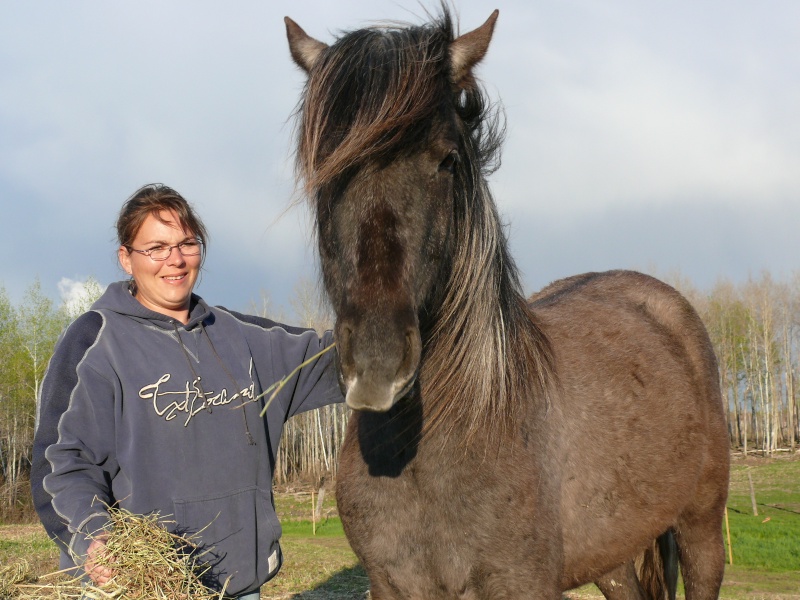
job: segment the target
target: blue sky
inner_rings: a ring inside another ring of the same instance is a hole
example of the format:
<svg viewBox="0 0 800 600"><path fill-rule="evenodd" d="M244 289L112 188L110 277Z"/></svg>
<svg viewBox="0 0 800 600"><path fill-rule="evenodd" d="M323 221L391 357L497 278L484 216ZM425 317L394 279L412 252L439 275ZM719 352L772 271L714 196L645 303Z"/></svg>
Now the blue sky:
<svg viewBox="0 0 800 600"><path fill-rule="evenodd" d="M528 292L557 278L590 270L629 268L681 273L703 288L724 277L740 282L766 268L780 279L800 268L800 2L676 1L667 3L509 0L491 3L466 0L457 4L462 32L479 26L495 7L501 11L492 46L478 73L492 96L504 105L508 130L502 168L490 179ZM387 19L419 22L425 14L421 3L382 0L306 1L181 1L97 2L0 2L0 253L4 257L0 283L15 302L38 276L45 292L57 300L60 282L80 282L91 276L106 284L123 276L116 264L113 226L120 204L140 185L158 180L174 187L194 203L212 233L209 258L198 292L213 303L246 310L266 292L275 304L286 305L299 281L316 279L315 255L308 229L310 218L303 207L289 208L293 193L291 116L304 80L288 56L283 19L288 14L316 38L330 43L336 32Z"/></svg>

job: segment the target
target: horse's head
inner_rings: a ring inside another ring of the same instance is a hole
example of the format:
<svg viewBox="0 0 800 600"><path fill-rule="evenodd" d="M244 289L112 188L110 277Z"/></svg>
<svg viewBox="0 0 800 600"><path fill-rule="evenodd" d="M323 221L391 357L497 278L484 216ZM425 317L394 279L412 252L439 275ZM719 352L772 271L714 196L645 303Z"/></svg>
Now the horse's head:
<svg viewBox="0 0 800 600"><path fill-rule="evenodd" d="M346 35L330 46L310 37L288 17L286 23L292 59L309 75L300 110L298 165L309 197L313 200L324 284L337 318L335 328L342 381L349 407L363 410L386 411L414 387L423 350L421 328L436 296L443 294L445 273L453 270L452 232L459 213L455 204L469 202L454 190L466 188L481 172L476 159L475 128L467 122L483 109L475 99L472 69L487 51L497 15L496 10L482 27L455 39L447 12L438 24L423 27L363 29Z"/></svg>

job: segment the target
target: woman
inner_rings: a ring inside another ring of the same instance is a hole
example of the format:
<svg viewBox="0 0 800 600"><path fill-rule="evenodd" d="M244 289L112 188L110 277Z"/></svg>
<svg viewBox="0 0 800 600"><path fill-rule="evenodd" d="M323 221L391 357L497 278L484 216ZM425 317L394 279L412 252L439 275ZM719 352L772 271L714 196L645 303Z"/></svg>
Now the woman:
<svg viewBox="0 0 800 600"><path fill-rule="evenodd" d="M304 330L210 306L193 293L206 251L207 231L184 198L165 185L149 185L139 189L123 206L117 224L119 262L131 280L113 283L91 309L72 323L59 340L42 385L31 478L36 509L48 532L61 548L62 567L81 566L96 584L106 583L114 572L97 565L93 559L103 550L108 506L117 505L136 514L158 513L175 521L177 531L198 534L210 558L216 586L228 580L226 593L238 598L258 598L259 586L279 572L281 561L279 541L281 530L272 502L271 477L283 423L294 414L342 400L329 352L301 370L271 403L264 418L259 416L265 402L260 393L332 342L329 332L320 339L313 330Z"/></svg>

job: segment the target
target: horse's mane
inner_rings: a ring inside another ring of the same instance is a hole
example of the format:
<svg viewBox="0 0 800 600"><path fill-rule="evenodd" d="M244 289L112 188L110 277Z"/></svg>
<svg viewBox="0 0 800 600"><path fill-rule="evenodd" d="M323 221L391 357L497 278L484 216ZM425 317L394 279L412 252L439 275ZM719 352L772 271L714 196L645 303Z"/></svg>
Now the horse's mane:
<svg viewBox="0 0 800 600"><path fill-rule="evenodd" d="M447 431L456 424L468 424L470 433L489 426L504 427L514 422L525 403L518 399L546 398L553 371L550 346L523 298L517 270L508 252L505 234L485 178L499 165L499 152L504 132L499 109L489 103L483 90L474 80L460 93L454 90L449 71L448 48L456 36L449 11L443 5L441 17L423 26L374 27L347 33L323 52L310 74L298 112L300 116L297 164L308 195L321 203L367 160L382 162L421 147L435 119L445 110L455 109L459 117L462 155L455 174L454 231L451 256L445 265L444 279L429 308L428 323L421 323L425 349L420 379L426 404L426 431Z"/></svg>
<svg viewBox="0 0 800 600"><path fill-rule="evenodd" d="M454 184L454 241L448 271L427 344L422 376L423 392L428 402L427 428L450 428L458 423L468 423L470 437L479 429L512 427L530 400L548 401L550 387L554 382L553 357L549 342L523 296L517 268L508 250L506 235L485 177L499 165L499 151L503 136L497 108L489 105L480 87L476 85L461 96L462 104L457 107L462 124L462 153ZM502 444L509 438L501 434L487 438Z"/></svg>

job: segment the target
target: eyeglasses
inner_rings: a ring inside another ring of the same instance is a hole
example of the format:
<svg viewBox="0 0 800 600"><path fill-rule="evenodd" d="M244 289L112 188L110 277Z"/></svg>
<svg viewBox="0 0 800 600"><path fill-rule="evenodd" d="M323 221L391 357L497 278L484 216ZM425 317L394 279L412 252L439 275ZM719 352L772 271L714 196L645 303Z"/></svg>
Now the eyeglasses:
<svg viewBox="0 0 800 600"><path fill-rule="evenodd" d="M196 239L190 239L175 245L164 245L158 246L145 250L139 250L131 247L127 247L128 250L142 254L155 261L163 261L169 258L174 248L177 248L181 255L185 257L199 255L202 249L202 243Z"/></svg>

